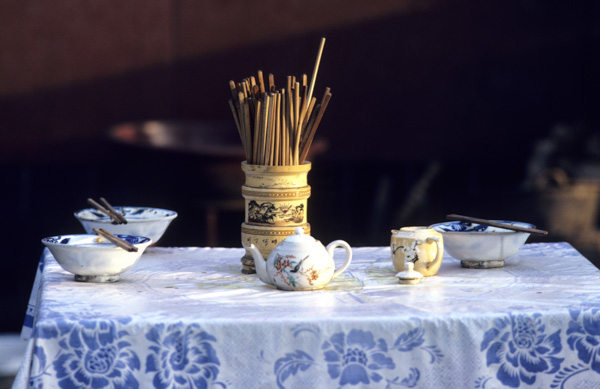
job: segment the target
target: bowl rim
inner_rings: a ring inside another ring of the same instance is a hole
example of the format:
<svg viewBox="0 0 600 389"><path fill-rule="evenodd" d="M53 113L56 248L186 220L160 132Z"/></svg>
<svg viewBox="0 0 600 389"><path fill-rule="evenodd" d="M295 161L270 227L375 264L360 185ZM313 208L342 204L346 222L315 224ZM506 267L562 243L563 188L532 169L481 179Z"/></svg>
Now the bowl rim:
<svg viewBox="0 0 600 389"><path fill-rule="evenodd" d="M56 240L76 237L84 239L87 238L98 238L99 236L95 234L66 234L62 235L58 235L42 238L41 243L48 247L68 247L76 249L77 248L83 248L87 249L92 248L99 250L112 250L114 249L123 250L115 244L107 245L101 245L93 244L93 242L87 242L79 244L62 243L51 240ZM132 244L137 247L144 247L152 244L152 239L145 236L125 234L113 234L122 239L130 237L141 241Z"/></svg>
<svg viewBox="0 0 600 389"><path fill-rule="evenodd" d="M507 229L503 231L492 231L488 232L482 231L442 231L436 228L437 227L444 225L463 224L467 224L479 226L483 224L471 222L455 221L447 221L430 225L429 227L440 233L444 234L457 235L463 235L467 234L472 235L480 235L484 236L491 235L497 235L520 234L531 234L528 232L516 231ZM515 225L523 227L532 228L536 228L536 226L530 223L517 221L502 220L494 219L489 219L495 222ZM488 226L494 228L501 228L499 227Z"/></svg>
<svg viewBox="0 0 600 389"><path fill-rule="evenodd" d="M128 209L126 208L140 209L144 208L145 209L166 212L164 213L169 213L165 216L141 219L127 219L128 223L145 223L151 221L162 221L171 220L175 219L179 214L175 211L161 208L140 206L114 206L115 209ZM85 208L74 212L74 216L79 220L86 221L111 224L113 220L107 217L106 219L100 219L83 217L79 214L85 211L91 211L100 212L94 208Z"/></svg>

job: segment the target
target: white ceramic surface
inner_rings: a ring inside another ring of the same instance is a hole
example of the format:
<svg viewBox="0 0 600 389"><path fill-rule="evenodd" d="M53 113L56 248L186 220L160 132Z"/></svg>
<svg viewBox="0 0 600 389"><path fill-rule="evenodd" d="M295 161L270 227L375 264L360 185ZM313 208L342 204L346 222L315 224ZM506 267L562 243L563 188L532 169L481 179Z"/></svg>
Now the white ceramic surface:
<svg viewBox="0 0 600 389"><path fill-rule="evenodd" d="M304 234L303 228L297 226L295 234L287 237L273 249L267 259L264 259L257 247L252 244L244 248L253 256L257 275L264 282L283 290L310 290L323 288L334 278L340 275L350 264L352 257L352 249L345 241L339 240L333 241L326 247L313 237ZM345 263L336 270L333 255L336 247L344 248L346 254Z"/></svg>
<svg viewBox="0 0 600 389"><path fill-rule="evenodd" d="M516 254L529 237L530 233L513 231L506 229L459 221L440 223L429 226L442 234L444 241L444 248L449 255L459 260L464 267L477 268L491 268L504 266L504 260ZM533 224L512 221L494 220L498 222L522 227L535 228Z"/></svg>
<svg viewBox="0 0 600 389"><path fill-rule="evenodd" d="M415 284L422 283L424 279L423 275L417 271L414 270L414 263L407 260L403 271L397 273L396 276L401 284Z"/></svg>
<svg viewBox="0 0 600 389"><path fill-rule="evenodd" d="M85 209L75 212L75 216L81 223L88 234L93 234L93 228L102 228L111 233L149 237L155 245L163 235L170 223L177 217L177 213L174 211L156 208L127 206L123 207L114 207L117 212L123 213L128 222L127 224L113 224L112 219L93 208Z"/></svg>
<svg viewBox="0 0 600 389"><path fill-rule="evenodd" d="M50 237L42 239L42 243L47 246L54 257L63 269L74 274L77 281L92 282L114 282L119 280L121 274L129 269L136 263L152 240L148 237L114 234L118 237L132 244L138 248L138 252L130 252L119 247L98 235L86 234L75 234Z"/></svg>

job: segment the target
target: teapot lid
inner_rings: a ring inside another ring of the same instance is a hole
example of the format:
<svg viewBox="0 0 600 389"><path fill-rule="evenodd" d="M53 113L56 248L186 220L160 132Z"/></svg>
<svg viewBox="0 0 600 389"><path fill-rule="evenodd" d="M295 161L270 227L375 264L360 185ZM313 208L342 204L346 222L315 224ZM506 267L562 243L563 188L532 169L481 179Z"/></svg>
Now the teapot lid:
<svg viewBox="0 0 600 389"><path fill-rule="evenodd" d="M424 278L422 274L414 269L414 263L406 260L405 265L405 270L400 272L395 275L398 277L400 283L405 284L417 284L423 282Z"/></svg>
<svg viewBox="0 0 600 389"><path fill-rule="evenodd" d="M295 234L291 235L284 239L286 242L293 243L314 243L315 239L313 237L304 234L304 228L298 226L295 230Z"/></svg>

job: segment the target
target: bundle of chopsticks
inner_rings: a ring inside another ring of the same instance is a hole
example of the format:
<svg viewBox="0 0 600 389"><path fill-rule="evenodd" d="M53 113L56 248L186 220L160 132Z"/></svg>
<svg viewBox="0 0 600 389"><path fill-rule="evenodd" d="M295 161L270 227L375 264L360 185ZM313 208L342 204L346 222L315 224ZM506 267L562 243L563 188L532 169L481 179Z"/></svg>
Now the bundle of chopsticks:
<svg viewBox="0 0 600 389"><path fill-rule="evenodd" d="M247 163L259 165L283 166L304 164L316 131L320 123L331 96L330 87L326 89L319 103L316 98L312 96L319 64L323 49L325 38L322 37L310 84L305 73L299 80L294 76L288 76L286 87L277 90L273 74L269 74L266 83L261 69L257 73L257 77L252 76L239 83L229 82L233 99L228 101L245 151Z"/></svg>

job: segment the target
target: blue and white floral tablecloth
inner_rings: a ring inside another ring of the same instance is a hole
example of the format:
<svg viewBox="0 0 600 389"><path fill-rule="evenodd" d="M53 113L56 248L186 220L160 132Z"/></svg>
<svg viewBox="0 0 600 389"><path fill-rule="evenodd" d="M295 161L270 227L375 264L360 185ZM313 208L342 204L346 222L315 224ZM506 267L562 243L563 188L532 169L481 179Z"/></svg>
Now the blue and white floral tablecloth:
<svg viewBox="0 0 600 389"><path fill-rule="evenodd" d="M460 263L447 255L438 274L419 285L398 284L387 247L354 248L354 259L346 272L322 290L307 292L283 292L261 283L255 275L240 274L243 249L203 248L148 248L138 263L115 284L75 283L72 275L62 270L48 251L44 251L23 334L30 336L29 349L14 386L18 388L360 388L600 388L600 272L567 243L527 244L500 269L473 270L460 268ZM344 254L336 253L337 263Z"/></svg>

